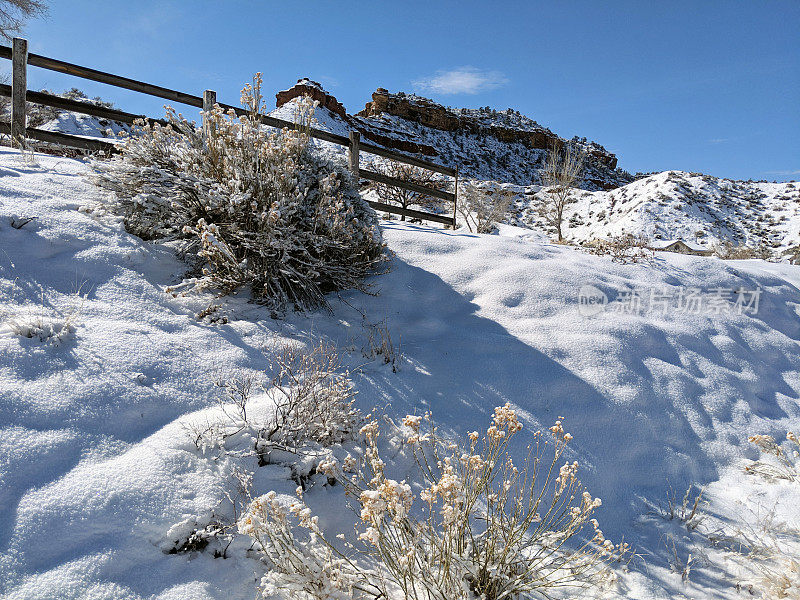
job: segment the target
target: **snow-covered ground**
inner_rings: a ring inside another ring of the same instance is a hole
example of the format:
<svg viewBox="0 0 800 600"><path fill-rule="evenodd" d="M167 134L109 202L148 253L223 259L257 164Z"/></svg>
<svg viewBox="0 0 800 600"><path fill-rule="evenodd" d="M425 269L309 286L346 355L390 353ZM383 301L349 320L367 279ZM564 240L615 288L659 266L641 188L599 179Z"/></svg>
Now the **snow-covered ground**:
<svg viewBox="0 0 800 600"><path fill-rule="evenodd" d="M552 243L530 230L507 226L491 237L390 221L382 226L393 257L391 271L374 279L375 296L352 292L331 298L331 309L277 319L245 298L173 297L164 288L181 280L185 267L170 250L127 235L118 219L97 209L103 193L84 180L89 170L78 161L37 155L33 163L0 148L0 507L0 595L9 598L252 598L260 565L248 555L245 540L234 541L223 560L207 552L165 554L179 529L207 523L232 487L230 459L209 460L189 440L188 424L212 416L220 392L214 381L236 373L270 374L266 352L283 340L327 339L338 346L352 371L361 410L379 409L395 417L429 410L442 429L459 435L485 425L495 406L511 401L525 422L516 452L522 454L531 433L563 415L587 488L604 500L598 516L607 535L631 543L639 554L621 574L617 595L634 598L718 598L747 597L752 573L703 535L657 516L671 491L680 497L691 484L708 485L708 522L757 526L755 513L771 511L789 528L800 528L800 509L788 483L760 484L741 470L757 454L746 436L769 433L780 439L800 424L800 266L657 253L653 261L629 266ZM399 371L364 357L365 323L386 322L403 355ZM328 528L340 521L340 493L319 483L305 496ZM255 492L293 493L286 468L274 464L256 470ZM210 323L195 316L213 300L228 323ZM608 299L594 315L580 299L594 294ZM679 565L691 552L691 573L683 577ZM686 304L690 289L706 304ZM714 303L724 289L728 304Z"/></svg>

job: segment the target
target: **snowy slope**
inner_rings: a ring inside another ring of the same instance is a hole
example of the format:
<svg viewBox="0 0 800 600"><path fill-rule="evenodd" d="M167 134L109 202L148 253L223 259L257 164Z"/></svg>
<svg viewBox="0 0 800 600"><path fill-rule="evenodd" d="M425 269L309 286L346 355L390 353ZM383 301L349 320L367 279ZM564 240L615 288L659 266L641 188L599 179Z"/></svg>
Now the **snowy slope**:
<svg viewBox="0 0 800 600"><path fill-rule="evenodd" d="M569 226L567 235L578 242L630 233L642 235L654 240L670 240L681 239L687 242L709 245L725 240L754 247L762 244L774 248L783 249L800 243L800 183L775 183L738 181L676 171L665 171L639 180L614 190L593 192L576 191L577 202L569 206L565 212L565 220ZM512 222L529 226L541 226L534 203L519 194L516 217Z"/></svg>
<svg viewBox="0 0 800 600"><path fill-rule="evenodd" d="M229 464L201 457L187 438L186 422L207 418L219 393L213 382L223 374L270 372L263 351L283 338L306 342L313 334L337 343L353 371L361 409L384 408L392 417L430 409L443 429L461 434L484 425L494 406L510 401L519 409L525 424L519 454L532 431L564 415L589 489L604 500L599 516L607 535L633 543L644 557L622 581L630 598L729 597L735 583L708 569L695 583L670 573L659 530L641 522L650 502L662 501L668 490L718 481L719 504L748 490L738 477L745 458L755 458L745 439L751 433L782 435L800 422L800 295L798 267L660 254L652 264L624 265L545 242L528 230L503 226L501 236L481 236L420 226L390 224L383 227L394 257L392 271L375 279L376 297L350 292L331 300L333 309L277 320L244 298L217 299L230 322L214 325L194 318L211 298L171 298L163 289L179 280L184 268L168 250L126 234L117 219L98 211L79 211L103 198L84 178L87 167L76 161L40 156L30 165L6 149L0 150L0 282L3 330L0 336L0 498L0 595L11 598L252 598L258 564L246 555L247 543L237 541L223 560L204 552L170 555L161 551L172 527L187 519L206 522L230 489ZM579 287L594 285L614 300L626 289L697 287L763 290L757 314L614 313L583 317L578 301ZM398 374L378 361L363 363L363 314L372 323L384 320L401 342L403 363ZM11 331L11 321L36 322L36 317L75 324L75 331L59 340L20 337ZM257 470L256 492L294 490L284 468L275 465ZM337 492L317 484L307 495L329 526L337 521ZM800 526L797 508L777 494L777 508L788 523ZM10 225L34 216L38 218L17 229Z"/></svg>

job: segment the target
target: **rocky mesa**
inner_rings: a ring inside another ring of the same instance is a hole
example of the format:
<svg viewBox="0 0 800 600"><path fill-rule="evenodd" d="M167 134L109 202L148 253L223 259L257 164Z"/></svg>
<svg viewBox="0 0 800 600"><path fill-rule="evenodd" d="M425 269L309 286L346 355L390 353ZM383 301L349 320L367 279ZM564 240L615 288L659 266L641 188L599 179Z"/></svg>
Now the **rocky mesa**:
<svg viewBox="0 0 800 600"><path fill-rule="evenodd" d="M365 139L391 149L430 158L459 170L469 177L507 181L522 185L539 182L539 171L544 165L548 150L562 145L568 141L516 110L510 109L499 111L486 107L476 109L447 107L427 98L402 92L394 93L379 87L363 110L350 116L339 101L318 83L304 78L291 88L275 95L278 108L299 97L307 94L350 129L358 130ZM616 156L597 143L574 137L571 142L582 146L588 157L583 187L589 190L612 189L633 181L632 176L618 168Z"/></svg>

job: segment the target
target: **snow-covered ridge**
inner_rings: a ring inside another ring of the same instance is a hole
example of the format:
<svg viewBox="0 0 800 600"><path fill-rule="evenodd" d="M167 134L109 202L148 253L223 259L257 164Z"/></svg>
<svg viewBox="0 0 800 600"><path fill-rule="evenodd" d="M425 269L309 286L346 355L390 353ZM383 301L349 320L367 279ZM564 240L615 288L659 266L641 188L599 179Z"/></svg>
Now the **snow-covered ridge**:
<svg viewBox="0 0 800 600"><path fill-rule="evenodd" d="M554 145L563 145L566 141L544 126L512 109L499 111L486 107L475 109L445 107L427 98L402 93L392 94L380 87L372 96L372 101L355 116L359 126L367 129L376 128L382 133L410 139L433 149L439 160L452 167L457 167L467 176L482 179L491 179L523 185L539 181L539 171L543 166L549 148ZM577 137L570 141L587 152L587 166L581 186L587 189L608 189L632 181L632 176L618 168L616 156L597 143Z"/></svg>
<svg viewBox="0 0 800 600"><path fill-rule="evenodd" d="M667 171L640 179L614 190L591 192L576 192L576 202L568 207L565 213L568 237L579 242L588 242L598 238L606 238L626 233L644 236L652 240L677 240L708 246L727 240L736 244L754 247L764 246L780 251L800 244L800 184L795 182L777 183L738 181L676 171ZM519 190L515 213L509 221L520 225L537 227L541 226L532 197L534 189Z"/></svg>
<svg viewBox="0 0 800 600"><path fill-rule="evenodd" d="M365 139L391 149L433 160L458 169L466 176L525 184L537 182L550 146L565 144L565 140L533 120L511 109L499 112L488 107L477 109L453 109L416 95L392 94L379 87L364 110L355 115L348 115L341 104L317 82L302 78L292 88L276 93L276 115L285 118L293 112L294 99L307 94L319 103L318 118L322 124L334 121L339 124L331 130L339 133L357 129ZM595 142L574 138L571 142L583 148L587 154L587 168L581 187L588 189L607 189L632 181L632 176L617 168L617 157Z"/></svg>

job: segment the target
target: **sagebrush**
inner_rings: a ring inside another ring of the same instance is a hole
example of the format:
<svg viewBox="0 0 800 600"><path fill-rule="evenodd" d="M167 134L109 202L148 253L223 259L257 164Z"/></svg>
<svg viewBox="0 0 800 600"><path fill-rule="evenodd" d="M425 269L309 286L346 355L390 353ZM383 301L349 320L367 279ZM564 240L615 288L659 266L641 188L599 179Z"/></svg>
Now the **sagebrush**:
<svg viewBox="0 0 800 600"><path fill-rule="evenodd" d="M147 239L186 239L203 264L198 276L188 281L191 289L214 288L225 294L248 285L257 299L279 310L291 304L300 309L323 305L326 292L350 288L365 289L364 279L384 261L383 245L375 213L360 197L351 175L341 166L320 157L311 146L303 120L293 129L278 130L260 125L258 114L265 111L258 76L243 90L242 101L251 111L238 119L233 111L226 113L217 105L206 115L207 127L200 129L169 108L166 127L156 123L138 123L122 147L122 154L108 162L95 162L97 184L114 192L114 207L123 214L128 230ZM314 107L307 98L304 105L309 113Z"/></svg>
<svg viewBox="0 0 800 600"><path fill-rule="evenodd" d="M352 498L361 521L359 546L327 539L311 510L304 503L300 492L298 500L288 506L273 493L254 499L239 520L239 531L252 537L258 550L271 568L261 582L261 591L268 595L279 589L291 589L294 597L319 598L398 598L420 600L493 600L550 597L558 588L599 585L609 562L620 558L628 547L607 541L592 514L601 502L583 489L577 476L578 463L561 462L570 437L558 420L547 436L540 433L527 460L517 468L509 455L509 442L522 427L511 406L497 407L486 433L470 432L464 446L442 438L428 416L407 416L404 421L405 444L415 459L415 494L410 483L389 478L378 447L379 426L373 419L360 429L366 443L362 462L349 455L344 461L327 460L317 469L343 484ZM421 503L414 508L415 495Z"/></svg>

